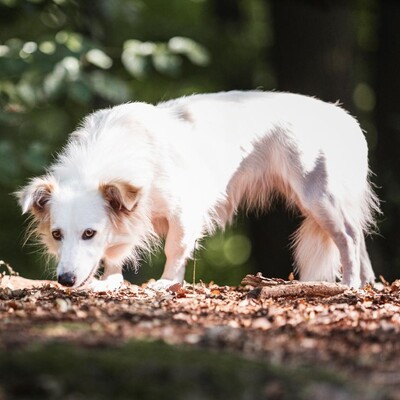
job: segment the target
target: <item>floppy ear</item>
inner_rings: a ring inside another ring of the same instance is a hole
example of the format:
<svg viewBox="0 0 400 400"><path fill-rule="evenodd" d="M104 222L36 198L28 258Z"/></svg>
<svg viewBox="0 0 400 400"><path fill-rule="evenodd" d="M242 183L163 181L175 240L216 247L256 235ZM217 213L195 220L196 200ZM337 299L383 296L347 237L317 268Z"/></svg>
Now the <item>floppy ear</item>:
<svg viewBox="0 0 400 400"><path fill-rule="evenodd" d="M138 199L139 189L129 183L121 181L113 181L108 183L100 185L100 191L103 197L106 201L110 209L117 215L122 213L127 214L133 211L137 205Z"/></svg>
<svg viewBox="0 0 400 400"><path fill-rule="evenodd" d="M24 213L30 212L35 215L43 215L47 210L47 206L52 194L54 187L53 183L46 178L35 178L26 186L20 191L16 192L16 195L23 212Z"/></svg>

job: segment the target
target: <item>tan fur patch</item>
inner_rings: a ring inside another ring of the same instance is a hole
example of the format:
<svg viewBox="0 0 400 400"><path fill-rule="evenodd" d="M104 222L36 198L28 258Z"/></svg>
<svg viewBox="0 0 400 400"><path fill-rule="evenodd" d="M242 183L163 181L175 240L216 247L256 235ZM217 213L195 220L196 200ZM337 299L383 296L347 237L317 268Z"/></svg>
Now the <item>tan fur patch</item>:
<svg viewBox="0 0 400 400"><path fill-rule="evenodd" d="M32 213L37 217L41 219L48 213L48 209L46 206L50 199L53 191L53 185L48 182L44 182L38 186L32 194Z"/></svg>
<svg viewBox="0 0 400 400"><path fill-rule="evenodd" d="M107 203L110 210L113 216L118 218L122 215L128 215L136 208L138 200L139 189L131 184L127 182L119 181L113 181L100 185L99 189L103 197Z"/></svg>

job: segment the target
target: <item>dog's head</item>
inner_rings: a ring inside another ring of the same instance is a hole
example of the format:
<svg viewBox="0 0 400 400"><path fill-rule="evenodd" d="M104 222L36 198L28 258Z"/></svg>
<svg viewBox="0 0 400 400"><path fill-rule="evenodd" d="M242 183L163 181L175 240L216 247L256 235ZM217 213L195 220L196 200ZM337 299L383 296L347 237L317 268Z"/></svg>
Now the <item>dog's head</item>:
<svg viewBox="0 0 400 400"><path fill-rule="evenodd" d="M102 258L119 265L128 256L131 248L124 227L124 222L135 209L138 201L139 190L128 182L114 181L101 184L97 187L89 188L82 187L74 183L58 183L51 175L40 178L35 178L17 194L23 213L30 213L34 220L34 232L46 246L50 254L54 255L58 261L57 272L58 281L65 286L78 287L83 285L91 280L98 269Z"/></svg>

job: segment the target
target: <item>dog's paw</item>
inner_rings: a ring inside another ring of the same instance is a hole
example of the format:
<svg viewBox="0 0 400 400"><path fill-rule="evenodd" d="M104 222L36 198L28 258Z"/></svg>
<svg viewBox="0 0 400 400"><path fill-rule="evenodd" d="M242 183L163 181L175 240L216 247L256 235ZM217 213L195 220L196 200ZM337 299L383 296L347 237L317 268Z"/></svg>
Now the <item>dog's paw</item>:
<svg viewBox="0 0 400 400"><path fill-rule="evenodd" d="M359 289L362 287L361 280L360 278L356 277L352 277L348 278L342 278L342 280L340 283L343 285L345 285L352 289Z"/></svg>
<svg viewBox="0 0 400 400"><path fill-rule="evenodd" d="M372 273L370 276L366 278L362 276L361 281L361 287L363 288L367 285L372 285L370 286L375 287L376 285L376 280L374 275Z"/></svg>
<svg viewBox="0 0 400 400"><path fill-rule="evenodd" d="M159 279L159 280L151 282L147 285L147 287L153 290L158 291L166 291L172 286L178 283L177 281L166 279Z"/></svg>
<svg viewBox="0 0 400 400"><path fill-rule="evenodd" d="M124 276L115 274L110 276L103 280L100 280L94 279L90 282L89 287L92 291L99 292L116 291L120 289L123 283L123 277Z"/></svg>

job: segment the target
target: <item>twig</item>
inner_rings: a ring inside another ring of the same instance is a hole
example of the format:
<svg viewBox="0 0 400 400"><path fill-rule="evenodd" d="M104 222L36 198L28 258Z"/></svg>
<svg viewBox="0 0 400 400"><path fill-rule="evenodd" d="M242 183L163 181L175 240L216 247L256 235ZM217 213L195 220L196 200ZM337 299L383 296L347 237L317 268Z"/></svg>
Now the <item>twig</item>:
<svg viewBox="0 0 400 400"><path fill-rule="evenodd" d="M334 296L342 293L349 289L348 287L337 283L323 282L311 282L287 281L280 279L271 279L263 277L259 272L256 276L252 275L248 275L242 280L242 284L256 287L262 289L259 293L259 298L273 298L293 296L294 297L325 297Z"/></svg>
<svg viewBox="0 0 400 400"><path fill-rule="evenodd" d="M2 260L0 260L0 267L5 267L7 269L8 273L8 275L13 276L18 276L19 274L18 272L14 271L12 267L8 264ZM2 276L6 275L5 271L3 274L0 273Z"/></svg>
<svg viewBox="0 0 400 400"><path fill-rule="evenodd" d="M195 292L195 288L196 274L196 261L197 261L196 257L196 253L197 239L196 239L194 244L193 257L193 292Z"/></svg>

